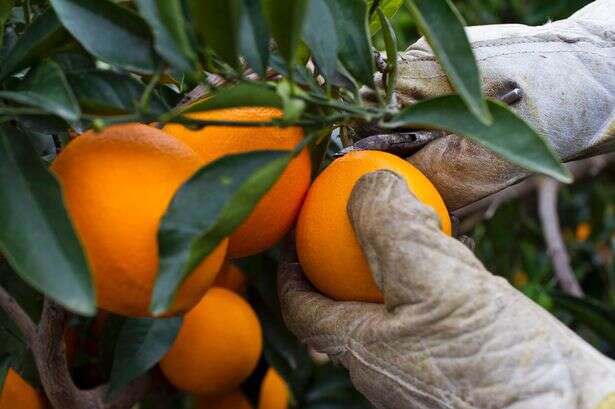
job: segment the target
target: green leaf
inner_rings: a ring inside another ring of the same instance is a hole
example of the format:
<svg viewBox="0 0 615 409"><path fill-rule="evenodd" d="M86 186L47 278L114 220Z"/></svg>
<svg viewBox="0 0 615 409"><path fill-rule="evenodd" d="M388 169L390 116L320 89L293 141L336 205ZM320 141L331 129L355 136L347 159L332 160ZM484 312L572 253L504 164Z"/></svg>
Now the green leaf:
<svg viewBox="0 0 615 409"><path fill-rule="evenodd" d="M82 45L88 51L101 60L135 72L146 74L154 72L156 67L155 55L152 44L152 36L146 23L138 14L109 0L49 0L52 6L64 26Z"/></svg>
<svg viewBox="0 0 615 409"><path fill-rule="evenodd" d="M270 189L280 176L292 158L291 151L255 151L246 153L226 156L203 167L184 184L177 193L162 219L158 235L160 262L150 309L156 316L166 312L171 305L178 288L194 268L206 257L245 220L263 195Z"/></svg>
<svg viewBox="0 0 615 409"><path fill-rule="evenodd" d="M50 174L37 155L27 136L13 128L5 127L0 128L0 184L3 188L0 192L0 250L21 278L31 285L68 309L84 315L93 315L96 311L94 291L87 262L64 205L60 186L55 178Z"/></svg>
<svg viewBox="0 0 615 409"><path fill-rule="evenodd" d="M12 358L10 354L6 354L1 356L0 357L0 396L2 396L2 393L5 381L8 374L9 369L11 365Z"/></svg>
<svg viewBox="0 0 615 409"><path fill-rule="evenodd" d="M111 400L129 383L145 373L159 362L171 347L180 330L182 323L182 317L173 317L166 319L138 318L128 318L123 325L116 344L107 394L107 398Z"/></svg>
<svg viewBox="0 0 615 409"><path fill-rule="evenodd" d="M243 0L242 3L239 44L240 50L248 64L261 78L265 78L269 59L269 35L263 13L261 1L257 0Z"/></svg>
<svg viewBox="0 0 615 409"><path fill-rule="evenodd" d="M86 70L67 74L67 78L80 105L84 112L99 115L114 115L134 112L146 86L132 76L105 70ZM155 91L150 100L149 109L155 113L165 113L168 109L166 103Z"/></svg>
<svg viewBox="0 0 615 409"><path fill-rule="evenodd" d="M310 49L312 53L316 63L324 77L327 81L334 76L337 68L338 52L338 41L336 29L336 23L325 0L311 0L308 6L306 22L303 33L303 37L305 42Z"/></svg>
<svg viewBox="0 0 615 409"><path fill-rule="evenodd" d="M196 31L200 35L207 46L211 47L216 53L220 57L233 68L239 68L239 33L240 11L241 0L227 0L223 1L215 0L189 0L190 10Z"/></svg>
<svg viewBox="0 0 615 409"><path fill-rule="evenodd" d="M379 8L386 17L390 19L396 14L403 4L404 0L381 0L379 3ZM373 35L382 29L381 20L375 13L370 17L369 25L370 33ZM373 5L374 0L368 0L367 4L369 11Z"/></svg>
<svg viewBox="0 0 615 409"><path fill-rule="evenodd" d="M444 129L469 138L487 147L504 158L529 170L545 174L553 177L560 181L568 183L572 180L569 171L562 166L556 155L540 134L503 104L496 101L488 102L494 121L490 126L484 124L469 112L464 102L460 97L452 95L440 97L420 102L403 110L383 126L391 128L405 127L422 128L435 128Z"/></svg>
<svg viewBox="0 0 615 409"><path fill-rule="evenodd" d="M393 27L384 13L378 8L377 13L383 29L383 37L385 44L387 55L386 92L388 105L392 103L396 84L398 71L397 60L397 38Z"/></svg>
<svg viewBox="0 0 615 409"><path fill-rule="evenodd" d="M280 54L285 60L290 68L294 66L297 50L300 44L308 4L308 0L262 0L264 13L267 19L271 33L278 46ZM288 70L292 73L294 71Z"/></svg>
<svg viewBox="0 0 615 409"><path fill-rule="evenodd" d="M188 107L184 112L197 112L235 107L244 106L255 106L282 107L282 100L275 90L270 89L257 84L243 83L230 88L223 89L213 96L196 103Z"/></svg>
<svg viewBox="0 0 615 409"><path fill-rule="evenodd" d="M615 348L615 310L609 307L597 300L589 298L582 299L570 296L557 292L550 292L549 294L557 307L566 311L572 315L576 320L589 328L609 343L611 347Z"/></svg>
<svg viewBox="0 0 615 409"><path fill-rule="evenodd" d="M154 47L158 53L172 66L185 73L193 73L197 68L198 57L192 46L187 30L185 17L183 13L182 4L180 0L136 0L141 15L148 23L153 33L154 39Z"/></svg>
<svg viewBox="0 0 615 409"><path fill-rule="evenodd" d="M339 57L341 62L352 76L360 82L369 86L373 87L374 63L370 38L368 31L367 20L368 9L364 0L329 0L328 3L335 20L339 41Z"/></svg>
<svg viewBox="0 0 615 409"><path fill-rule="evenodd" d="M66 48L72 41L69 34L62 26L52 10L48 10L30 24L25 31L19 38L17 42L11 49L2 64L2 68L0 72L0 80L5 79L8 75L27 67L34 62L47 57L62 49Z"/></svg>
<svg viewBox="0 0 615 409"><path fill-rule="evenodd" d="M482 95L480 75L474 54L464 28L464 23L459 13L450 0L407 0L408 7L418 27L431 46L433 51L456 91L461 95L471 112L485 124L490 124L493 119L486 102Z"/></svg>
<svg viewBox="0 0 615 409"><path fill-rule="evenodd" d="M7 20L10 17L13 6L13 0L0 0L0 47L2 47L4 37L3 32L4 34L4 27Z"/></svg>
<svg viewBox="0 0 615 409"><path fill-rule="evenodd" d="M8 91L0 91L0 98L7 99L22 104L39 108L63 118L69 121L76 121L80 116L81 112L77 101L70 87L62 70L58 64L50 60L45 60L32 68L28 73L23 81L17 84L14 90Z"/></svg>

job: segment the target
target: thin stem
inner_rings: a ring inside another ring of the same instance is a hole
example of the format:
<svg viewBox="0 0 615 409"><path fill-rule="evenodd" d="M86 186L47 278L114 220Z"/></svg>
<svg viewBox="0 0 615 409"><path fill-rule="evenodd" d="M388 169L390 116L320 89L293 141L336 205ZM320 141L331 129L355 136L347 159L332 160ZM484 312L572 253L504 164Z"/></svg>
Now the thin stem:
<svg viewBox="0 0 615 409"><path fill-rule="evenodd" d="M21 307L13 297L0 285L0 306L5 312L15 323L19 329L28 344L32 345L35 339L36 333L36 326L29 316Z"/></svg>
<svg viewBox="0 0 615 409"><path fill-rule="evenodd" d="M22 4L23 6L25 20L28 25L31 23L32 19L32 14L30 0L24 0Z"/></svg>
<svg viewBox="0 0 615 409"><path fill-rule="evenodd" d="M556 278L560 286L564 292L572 296L579 297L583 297L583 292L570 264L570 259L566 249L561 230L557 210L557 200L560 183L553 179L549 178L542 178L538 188L539 204L539 214L542 226L543 233L554 268Z"/></svg>
<svg viewBox="0 0 615 409"><path fill-rule="evenodd" d="M139 104L139 108L141 112L148 112L150 103L151 97L156 86L159 82L164 68L161 63L156 70L147 85L141 97Z"/></svg>

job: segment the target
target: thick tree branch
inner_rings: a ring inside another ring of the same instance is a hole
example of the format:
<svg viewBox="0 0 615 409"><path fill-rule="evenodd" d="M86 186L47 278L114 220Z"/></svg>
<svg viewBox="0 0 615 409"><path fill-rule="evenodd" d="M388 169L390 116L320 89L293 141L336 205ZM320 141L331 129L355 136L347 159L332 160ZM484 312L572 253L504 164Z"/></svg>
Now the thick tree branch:
<svg viewBox="0 0 615 409"><path fill-rule="evenodd" d="M29 345L32 345L36 334L36 327L35 325L29 316L21 307L13 297L0 285L0 306L6 313L16 324Z"/></svg>
<svg viewBox="0 0 615 409"><path fill-rule="evenodd" d="M557 200L560 183L553 179L544 177L540 179L538 191L539 208L538 208L544 237L548 248L548 252L552 260L557 281L564 292L575 297L583 297L583 292L570 264L570 259L566 249L561 230L559 221L557 205Z"/></svg>

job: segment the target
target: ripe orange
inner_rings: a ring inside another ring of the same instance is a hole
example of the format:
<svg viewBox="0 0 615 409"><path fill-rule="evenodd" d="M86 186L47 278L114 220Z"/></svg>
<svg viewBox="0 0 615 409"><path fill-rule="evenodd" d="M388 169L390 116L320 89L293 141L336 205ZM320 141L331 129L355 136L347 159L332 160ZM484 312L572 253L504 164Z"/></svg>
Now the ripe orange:
<svg viewBox="0 0 615 409"><path fill-rule="evenodd" d="M289 404L290 396L290 392L287 384L283 378L273 368L269 368L263 380L261 387L258 406L258 409L287 409Z"/></svg>
<svg viewBox="0 0 615 409"><path fill-rule="evenodd" d="M229 394L213 397L199 397L197 401L196 409L253 409L253 407L246 397L239 389Z"/></svg>
<svg viewBox="0 0 615 409"><path fill-rule="evenodd" d="M581 222L576 228L575 233L575 237L577 241L584 242L590 237L592 230L591 224L587 222Z"/></svg>
<svg viewBox="0 0 615 409"><path fill-rule="evenodd" d="M153 287L159 263L157 237L160 220L177 190L199 167L200 163L197 156L189 147L154 128L139 124L129 124L107 128L102 133L87 132L73 140L53 163L52 169L61 182L67 207L86 252L94 278L98 303L101 308L120 314L132 316L147 316ZM227 242L223 241L213 253L200 264L180 288L172 308L172 312L182 312L190 309L198 302L212 283L224 259Z"/></svg>
<svg viewBox="0 0 615 409"><path fill-rule="evenodd" d="M382 294L374 282L366 259L356 238L347 211L349 198L355 184L360 177L374 171L385 169L398 173L405 179L411 191L424 203L434 208L440 218L443 231L451 234L451 223L445 204L433 185L424 175L408 162L394 155L377 151L361 151L351 153L335 161L318 176L309 191L300 214L297 225L296 246L300 263L305 273L315 287L328 296L338 300L345 300L375 302L383 302Z"/></svg>
<svg viewBox="0 0 615 409"><path fill-rule="evenodd" d="M235 265L231 261L226 261L222 268L216 277L213 285L219 287L225 288L230 290L236 293L241 294L245 293L246 289L246 278L241 270Z"/></svg>
<svg viewBox="0 0 615 409"><path fill-rule="evenodd" d="M279 180L260 201L246 221L230 236L228 251L229 257L236 258L256 254L276 244L291 228L295 221L311 179L311 164L308 150L304 149L289 165ZM288 128L266 127L233 127L211 126L198 131L193 131L175 123L165 126L164 131L178 138L194 149L201 157L204 164L209 163L226 155L261 150L291 150L303 139L303 132L301 128L295 127ZM245 107L203 112L192 114L193 118L203 120L250 121L267 121L283 115L278 109L263 107Z"/></svg>
<svg viewBox="0 0 615 409"><path fill-rule="evenodd" d="M234 390L249 376L256 366L262 351L262 333L260 324L256 315L248 303L240 296L227 289L213 287L206 294L196 307L186 315L181 329L172 347L160 363L161 369L170 382L179 389L200 395L213 396L229 393Z"/></svg>
<svg viewBox="0 0 615 409"><path fill-rule="evenodd" d="M21 378L16 372L9 368L4 384L4 385L0 391L0 409L43 409L45 405L43 398L35 389Z"/></svg>

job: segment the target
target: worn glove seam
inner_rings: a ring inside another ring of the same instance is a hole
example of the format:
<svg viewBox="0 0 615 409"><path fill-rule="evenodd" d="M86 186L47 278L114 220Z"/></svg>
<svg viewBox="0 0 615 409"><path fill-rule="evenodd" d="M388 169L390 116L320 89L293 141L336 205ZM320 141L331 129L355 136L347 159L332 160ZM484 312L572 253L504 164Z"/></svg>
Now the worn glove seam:
<svg viewBox="0 0 615 409"><path fill-rule="evenodd" d="M434 383L427 383L406 373L392 362L391 367L395 370L395 374L391 373L386 369L376 363L378 360L367 348L365 344L348 335L343 337L332 335L314 335L302 339L310 345L324 343L329 345L324 350L336 352L325 352L332 357L337 357L349 353L363 365L390 379L406 389L412 389L408 386L412 384L422 387L421 392L425 395L430 397L451 409L455 409L434 395L423 392L430 388L437 391L443 396L454 397L468 405L468 409L478 409L461 397L453 394L441 388ZM360 348L367 357L364 357L357 353L355 346ZM444 376L441 370L439 373Z"/></svg>
<svg viewBox="0 0 615 409"><path fill-rule="evenodd" d="M596 55L601 57L610 58L600 53L590 51L578 50L560 50L556 51L523 51L508 53L504 53L481 58L476 60L478 62L483 62L495 58L506 56L528 54L557 54L572 53L587 54ZM432 76L412 76L404 75L404 78L413 79L430 79L446 77L447 75L444 73ZM425 61L438 62L435 58L410 60L406 60L403 56L404 62L414 63L415 62L427 62ZM615 48L615 45L611 46L608 48Z"/></svg>
<svg viewBox="0 0 615 409"><path fill-rule="evenodd" d="M349 342L358 346L367 357L364 357L356 351L356 348L349 346L348 350L352 356L365 366L388 378L402 387L407 390L411 390L411 384L422 386L420 392L438 402L448 408L455 409L439 397L424 391L430 388L437 391L443 396L454 397L459 400L468 405L468 409L478 409L463 398L447 391L441 388L434 383L427 383L402 371L397 365L391 362L391 368L395 370L396 374L391 373L389 370L377 364L378 360L376 356L371 353L362 343L350 337Z"/></svg>

